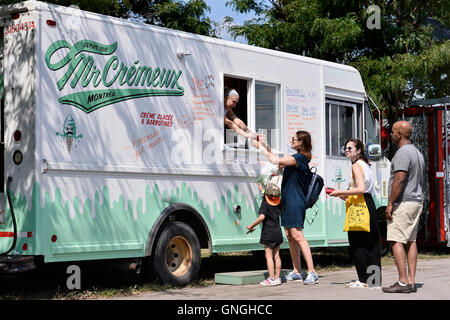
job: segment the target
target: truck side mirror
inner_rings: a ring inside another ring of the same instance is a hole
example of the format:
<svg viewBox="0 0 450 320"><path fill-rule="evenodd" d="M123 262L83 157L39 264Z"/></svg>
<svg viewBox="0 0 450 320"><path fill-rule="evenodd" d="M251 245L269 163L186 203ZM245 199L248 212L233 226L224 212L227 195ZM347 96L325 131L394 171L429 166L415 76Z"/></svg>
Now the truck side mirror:
<svg viewBox="0 0 450 320"><path fill-rule="evenodd" d="M369 144L367 148L367 154L369 158L369 159L374 158L379 158L381 155L381 146L378 144Z"/></svg>

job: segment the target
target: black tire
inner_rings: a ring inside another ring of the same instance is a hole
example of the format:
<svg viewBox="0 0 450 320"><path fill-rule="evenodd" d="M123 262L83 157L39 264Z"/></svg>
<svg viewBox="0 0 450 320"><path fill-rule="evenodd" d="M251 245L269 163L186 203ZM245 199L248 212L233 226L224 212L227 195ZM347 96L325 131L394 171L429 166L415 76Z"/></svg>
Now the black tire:
<svg viewBox="0 0 450 320"><path fill-rule="evenodd" d="M265 261L265 251L263 250L254 250L252 251L251 252L252 256L254 260L258 262L261 261Z"/></svg>
<svg viewBox="0 0 450 320"><path fill-rule="evenodd" d="M201 259L200 243L193 229L188 225L182 222L171 222L165 226L157 242L153 259L153 268L155 273L164 283L176 286L185 286L197 278L200 269Z"/></svg>

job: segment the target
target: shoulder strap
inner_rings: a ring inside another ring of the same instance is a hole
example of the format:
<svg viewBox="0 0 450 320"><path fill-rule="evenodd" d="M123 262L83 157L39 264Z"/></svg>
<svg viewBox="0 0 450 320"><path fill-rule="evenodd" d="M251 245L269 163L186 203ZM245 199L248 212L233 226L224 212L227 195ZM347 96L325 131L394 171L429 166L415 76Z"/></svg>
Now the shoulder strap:
<svg viewBox="0 0 450 320"><path fill-rule="evenodd" d="M353 177L353 173L352 171L351 180L351 186L350 190L354 189L353 188L353 179L354 181Z"/></svg>
<svg viewBox="0 0 450 320"><path fill-rule="evenodd" d="M353 189L353 184L354 178L353 173L353 169L352 169L351 184L351 189ZM364 170L363 168L359 163L355 162L355 164L356 164L360 167L363 172L364 175Z"/></svg>
<svg viewBox="0 0 450 320"><path fill-rule="evenodd" d="M308 172L308 176L311 177L312 173L315 173L317 170L316 166L309 168ZM312 181L308 181L308 184L306 186L306 190L303 190L305 194L305 198L307 196L308 192L308 188L311 182ZM297 173L297 180L301 188L304 185L300 179L300 177ZM315 171L313 172L313 168L315 168ZM296 168L297 170L297 167Z"/></svg>

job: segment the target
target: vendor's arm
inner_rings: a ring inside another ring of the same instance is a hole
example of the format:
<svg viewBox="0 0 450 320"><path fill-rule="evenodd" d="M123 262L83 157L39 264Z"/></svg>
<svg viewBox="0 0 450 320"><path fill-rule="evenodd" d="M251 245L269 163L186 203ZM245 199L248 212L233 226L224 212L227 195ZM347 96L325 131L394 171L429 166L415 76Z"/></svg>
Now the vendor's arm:
<svg viewBox="0 0 450 320"><path fill-rule="evenodd" d="M256 138L256 134L252 133L244 122L240 119L230 110L229 110L226 115L224 119L226 127L233 130L233 131L246 137L247 138Z"/></svg>

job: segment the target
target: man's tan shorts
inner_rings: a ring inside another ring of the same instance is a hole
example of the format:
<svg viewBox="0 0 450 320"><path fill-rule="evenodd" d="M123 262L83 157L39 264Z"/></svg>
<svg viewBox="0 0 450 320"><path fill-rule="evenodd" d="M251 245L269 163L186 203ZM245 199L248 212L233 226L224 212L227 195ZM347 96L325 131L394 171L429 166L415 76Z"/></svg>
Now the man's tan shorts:
<svg viewBox="0 0 450 320"><path fill-rule="evenodd" d="M407 244L407 242L411 242L416 240L419 221L423 208L423 204L418 202L410 201L405 201L394 207L393 214L392 213L393 219L387 221L387 240Z"/></svg>

